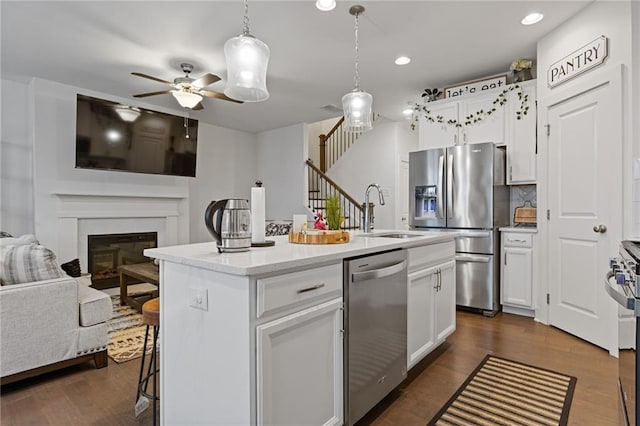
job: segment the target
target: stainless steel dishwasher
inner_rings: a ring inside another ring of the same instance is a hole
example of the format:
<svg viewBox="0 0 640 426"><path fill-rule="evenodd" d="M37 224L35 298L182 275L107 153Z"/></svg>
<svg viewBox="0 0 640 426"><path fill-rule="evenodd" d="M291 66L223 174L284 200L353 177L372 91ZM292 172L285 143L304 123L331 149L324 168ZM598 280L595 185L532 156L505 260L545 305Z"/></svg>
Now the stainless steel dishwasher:
<svg viewBox="0 0 640 426"><path fill-rule="evenodd" d="M406 378L407 372L407 257L406 250L396 250L369 256L344 260L345 337L344 341L345 367L344 377L345 413L345 424L351 426L361 418L373 407Z"/></svg>

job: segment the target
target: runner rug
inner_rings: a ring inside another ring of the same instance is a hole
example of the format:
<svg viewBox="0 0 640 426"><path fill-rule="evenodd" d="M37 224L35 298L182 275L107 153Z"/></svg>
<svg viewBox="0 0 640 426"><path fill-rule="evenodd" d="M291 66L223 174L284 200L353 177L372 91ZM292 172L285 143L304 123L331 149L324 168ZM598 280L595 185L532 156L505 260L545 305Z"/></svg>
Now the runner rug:
<svg viewBox="0 0 640 426"><path fill-rule="evenodd" d="M127 305L121 306L119 296L112 296L113 315L111 320L107 323L110 340L108 347L108 356L117 363L121 363L138 358L142 355L142 348L144 344L144 339L146 326L142 322L142 316L139 312ZM147 353L150 353L153 339L149 338L147 344Z"/></svg>
<svg viewBox="0 0 640 426"><path fill-rule="evenodd" d="M494 356L488 355L428 424L428 426L441 425L567 425L569 411L577 378Z"/></svg>

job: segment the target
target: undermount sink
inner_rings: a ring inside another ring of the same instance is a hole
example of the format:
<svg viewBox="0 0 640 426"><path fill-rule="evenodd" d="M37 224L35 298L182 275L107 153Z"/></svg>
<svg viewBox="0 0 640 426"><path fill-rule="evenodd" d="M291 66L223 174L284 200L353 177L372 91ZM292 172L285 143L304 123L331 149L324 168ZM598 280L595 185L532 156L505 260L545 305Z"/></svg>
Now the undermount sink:
<svg viewBox="0 0 640 426"><path fill-rule="evenodd" d="M377 237L392 238L402 238L400 239L418 237L422 236L420 234L416 234L404 233L395 232L395 233L373 234L363 234L363 236Z"/></svg>

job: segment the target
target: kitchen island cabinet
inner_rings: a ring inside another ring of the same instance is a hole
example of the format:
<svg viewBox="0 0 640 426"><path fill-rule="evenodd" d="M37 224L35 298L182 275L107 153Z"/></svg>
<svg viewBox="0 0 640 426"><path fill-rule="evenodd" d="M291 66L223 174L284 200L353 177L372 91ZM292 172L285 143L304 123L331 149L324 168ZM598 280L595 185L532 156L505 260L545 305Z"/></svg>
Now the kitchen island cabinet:
<svg viewBox="0 0 640 426"><path fill-rule="evenodd" d="M456 233L403 231L419 235L414 238L385 238L353 234L348 244L314 245L289 244L286 236L274 238L276 245L240 253L218 253L214 242L145 250L145 255L160 260L161 334L161 424L343 424L343 259L394 250L452 243Z"/></svg>

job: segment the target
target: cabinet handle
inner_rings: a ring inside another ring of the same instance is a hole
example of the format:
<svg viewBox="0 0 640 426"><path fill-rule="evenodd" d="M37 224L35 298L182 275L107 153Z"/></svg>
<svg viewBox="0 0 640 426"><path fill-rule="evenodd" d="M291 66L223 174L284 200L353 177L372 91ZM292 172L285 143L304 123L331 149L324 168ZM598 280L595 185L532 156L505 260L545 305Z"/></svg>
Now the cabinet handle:
<svg viewBox="0 0 640 426"><path fill-rule="evenodd" d="M307 292L312 291L325 287L325 283L321 283L307 288L297 290L297 293L300 294Z"/></svg>
<svg viewBox="0 0 640 426"><path fill-rule="evenodd" d="M458 143L458 136L456 133L454 136L454 145L457 145Z"/></svg>
<svg viewBox="0 0 640 426"><path fill-rule="evenodd" d="M504 265L507 265L507 252L504 252Z"/></svg>
<svg viewBox="0 0 640 426"><path fill-rule="evenodd" d="M509 166L509 179L511 182L513 178L512 177L512 166Z"/></svg>
<svg viewBox="0 0 640 426"><path fill-rule="evenodd" d="M467 136L466 132L463 132L463 141L465 145L467 142Z"/></svg>

